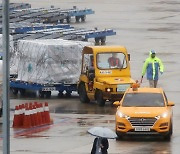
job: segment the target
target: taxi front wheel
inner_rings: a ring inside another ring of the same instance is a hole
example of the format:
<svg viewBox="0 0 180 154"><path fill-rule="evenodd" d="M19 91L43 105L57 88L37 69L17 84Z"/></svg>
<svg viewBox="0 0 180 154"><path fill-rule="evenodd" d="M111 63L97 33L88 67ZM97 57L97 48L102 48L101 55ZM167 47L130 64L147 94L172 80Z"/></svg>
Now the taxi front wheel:
<svg viewBox="0 0 180 154"><path fill-rule="evenodd" d="M122 140L124 135L121 133L116 131L117 136L116 140Z"/></svg>
<svg viewBox="0 0 180 154"><path fill-rule="evenodd" d="M166 141L170 141L171 139L171 138L173 131L173 127L171 122L169 131L164 137L165 142Z"/></svg>

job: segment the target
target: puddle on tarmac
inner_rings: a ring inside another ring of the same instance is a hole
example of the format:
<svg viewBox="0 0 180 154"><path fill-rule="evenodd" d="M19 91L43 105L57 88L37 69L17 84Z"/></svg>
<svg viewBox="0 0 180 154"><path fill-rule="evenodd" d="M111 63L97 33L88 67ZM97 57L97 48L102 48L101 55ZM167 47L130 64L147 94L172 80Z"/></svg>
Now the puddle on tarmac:
<svg viewBox="0 0 180 154"><path fill-rule="evenodd" d="M94 123L94 119L92 122L92 118L78 118L78 120L77 124L82 127L85 126L93 126L97 124L98 123L106 124L115 123L115 120L99 120L95 122ZM87 120L90 119L90 121Z"/></svg>
<svg viewBox="0 0 180 154"><path fill-rule="evenodd" d="M84 120L79 120L77 123L78 125L82 127L83 126L93 126L95 124L92 122L88 122Z"/></svg>
<svg viewBox="0 0 180 154"><path fill-rule="evenodd" d="M17 137L28 137L26 138L35 137L47 137L49 136L39 135L38 134L38 133L43 132L49 130L50 126L51 125L46 125L44 126L36 127L25 130L24 129L20 130L14 129L14 135L15 139Z"/></svg>
<svg viewBox="0 0 180 154"><path fill-rule="evenodd" d="M95 110L91 111L93 110L87 110L89 109L85 110L75 110L71 109L73 110L68 109L64 109L63 111L63 109L58 107L57 109L56 107L56 111L53 113L65 113L80 114L107 114L107 111L103 109ZM112 111L113 112L110 111L109 110L108 114L113 114L116 112Z"/></svg>

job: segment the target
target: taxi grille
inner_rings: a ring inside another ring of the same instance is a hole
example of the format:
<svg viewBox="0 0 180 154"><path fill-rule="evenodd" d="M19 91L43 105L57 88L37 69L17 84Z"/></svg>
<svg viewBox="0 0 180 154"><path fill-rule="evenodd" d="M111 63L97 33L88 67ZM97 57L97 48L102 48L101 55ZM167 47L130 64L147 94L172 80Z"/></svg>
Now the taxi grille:
<svg viewBox="0 0 180 154"><path fill-rule="evenodd" d="M157 119L155 118L130 118L128 119L132 126L153 126Z"/></svg>

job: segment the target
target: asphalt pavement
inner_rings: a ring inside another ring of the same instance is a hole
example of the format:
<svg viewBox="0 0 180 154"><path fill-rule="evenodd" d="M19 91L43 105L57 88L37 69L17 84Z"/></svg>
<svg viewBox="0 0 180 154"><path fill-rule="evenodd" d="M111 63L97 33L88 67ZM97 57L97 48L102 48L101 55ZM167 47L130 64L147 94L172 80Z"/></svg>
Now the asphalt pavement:
<svg viewBox="0 0 180 154"><path fill-rule="evenodd" d="M51 5L62 8L71 8L76 5L79 8L90 8L94 10L96 14L87 16L87 19L85 23L71 23L75 27L81 27L89 29L96 27L100 29L111 28L117 32L116 36L107 37L107 45L124 45L131 55L131 66L132 78L140 80L143 62L148 56L149 49L153 49L157 52L157 56L162 59L165 69L164 74L160 76L158 87L162 87L164 89L169 100L175 102L174 110L173 125L174 132L170 142L165 142L159 138L128 138L122 141L109 140L110 145L109 152L111 154L179 154L180 130L180 114L179 110L180 106L180 60L180 46L179 42L180 30L179 24L180 18L180 2L177 0L153 0L149 1L139 0L110 0L112 1L104 0L83 0L50 0L39 1L33 0L13 0L10 2L27 2L32 4L32 7L50 7ZM11 109L11 126L14 113L14 105L32 101L48 102L50 107L51 117L54 121L54 124L33 130L14 129L11 127L11 144L10 142L11 148L10 150L12 154L38 154L42 153L53 154L59 153L64 154L85 154L90 153L94 137L88 134L87 130L94 126L104 126L114 130L115 128L115 113L116 109L112 107L110 103L107 103L105 107L101 108L96 103L86 104L81 104L76 94L71 98L64 98L60 99L56 97L56 93L54 93L52 98L47 100L31 97L21 98L20 96L16 97L11 97L10 103ZM149 86L145 77L141 86ZM1 132L0 149L2 154L2 130ZM93 42L95 40L89 40Z"/></svg>

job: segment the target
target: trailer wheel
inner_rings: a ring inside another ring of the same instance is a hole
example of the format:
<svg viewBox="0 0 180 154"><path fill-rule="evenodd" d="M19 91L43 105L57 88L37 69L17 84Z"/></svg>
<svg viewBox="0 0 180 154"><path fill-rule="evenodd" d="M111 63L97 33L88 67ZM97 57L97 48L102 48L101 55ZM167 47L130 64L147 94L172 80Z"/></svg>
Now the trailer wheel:
<svg viewBox="0 0 180 154"><path fill-rule="evenodd" d="M51 96L51 91L47 91L45 92L46 98L50 98Z"/></svg>
<svg viewBox="0 0 180 154"><path fill-rule="evenodd" d="M103 98L103 94L101 90L97 90L96 95L96 100L99 106L101 106L101 107L105 105L105 100Z"/></svg>
<svg viewBox="0 0 180 154"><path fill-rule="evenodd" d="M80 18L81 17L77 16L75 18L76 22L79 22Z"/></svg>
<svg viewBox="0 0 180 154"><path fill-rule="evenodd" d="M18 89L17 88L13 88L11 89L13 94L16 95L18 94Z"/></svg>
<svg viewBox="0 0 180 154"><path fill-rule="evenodd" d="M86 18L86 16L84 15L82 16L81 17L81 22L85 22Z"/></svg>
<svg viewBox="0 0 180 154"><path fill-rule="evenodd" d="M64 23L64 19L60 19L60 23Z"/></svg>
<svg viewBox="0 0 180 154"><path fill-rule="evenodd" d="M25 96L26 91L27 90L23 89L18 90L20 91L20 95L23 96Z"/></svg>
<svg viewBox="0 0 180 154"><path fill-rule="evenodd" d="M71 92L66 92L66 97L71 97Z"/></svg>
<svg viewBox="0 0 180 154"><path fill-rule="evenodd" d="M95 45L100 45L100 38L97 38L96 36L95 41Z"/></svg>
<svg viewBox="0 0 180 154"><path fill-rule="evenodd" d="M106 37L101 37L101 45L105 45L106 43Z"/></svg>
<svg viewBox="0 0 180 154"><path fill-rule="evenodd" d="M45 92L43 91L39 91L39 96L40 98L44 98Z"/></svg>
<svg viewBox="0 0 180 154"><path fill-rule="evenodd" d="M69 15L66 19L67 23L70 23L71 21L71 17Z"/></svg>
<svg viewBox="0 0 180 154"><path fill-rule="evenodd" d="M59 91L58 96L60 98L62 98L64 96L63 91Z"/></svg>
<svg viewBox="0 0 180 154"><path fill-rule="evenodd" d="M86 84L82 83L79 85L79 89L78 87L80 101L83 103L89 103L90 101L87 95L85 85Z"/></svg>

